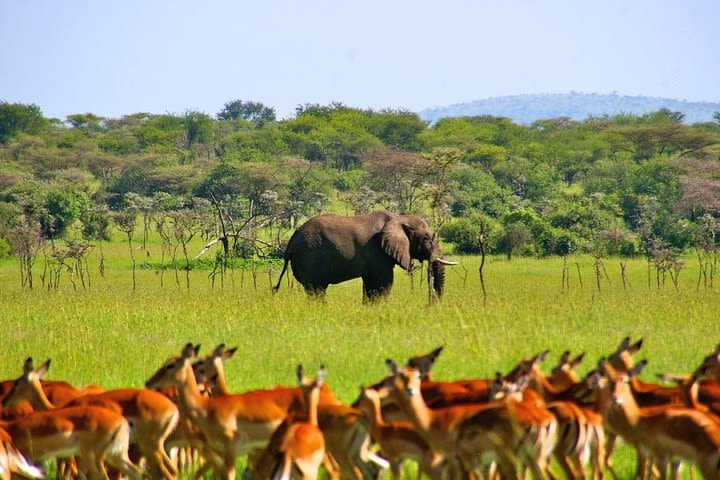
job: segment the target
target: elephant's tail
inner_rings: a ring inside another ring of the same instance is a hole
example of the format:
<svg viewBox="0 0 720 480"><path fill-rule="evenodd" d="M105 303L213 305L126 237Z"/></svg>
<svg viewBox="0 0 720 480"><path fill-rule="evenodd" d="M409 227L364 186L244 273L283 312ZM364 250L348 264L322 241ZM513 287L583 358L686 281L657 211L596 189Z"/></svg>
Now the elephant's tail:
<svg viewBox="0 0 720 480"><path fill-rule="evenodd" d="M274 286L272 290L274 294L275 293L279 290L281 283L283 277L286 271L289 262L289 258L287 256L284 261L284 264L282 269L277 283L275 287Z"/></svg>

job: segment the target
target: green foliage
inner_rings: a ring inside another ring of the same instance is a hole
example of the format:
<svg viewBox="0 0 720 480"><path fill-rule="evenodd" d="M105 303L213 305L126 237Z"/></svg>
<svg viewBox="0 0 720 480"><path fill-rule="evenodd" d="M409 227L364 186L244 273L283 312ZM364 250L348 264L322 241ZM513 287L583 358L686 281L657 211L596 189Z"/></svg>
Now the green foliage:
<svg viewBox="0 0 720 480"><path fill-rule="evenodd" d="M269 161L289 154L290 150L283 137L283 132L278 128L274 126L269 126L262 129L242 130L232 133L223 138L220 142L218 150L221 157L225 160L236 160L246 162L256 162Z"/></svg>
<svg viewBox="0 0 720 480"><path fill-rule="evenodd" d="M75 114L67 116L67 121L73 129L77 129L89 132L96 132L103 129L103 123L105 119L91 113L87 113L83 114Z"/></svg>
<svg viewBox="0 0 720 480"><path fill-rule="evenodd" d="M268 107L259 102L234 100L226 103L221 111L217 115L218 120L234 120L241 118L254 124L259 127L263 127L268 123L274 122L276 118L275 110L271 107Z"/></svg>
<svg viewBox="0 0 720 480"><path fill-rule="evenodd" d="M512 200L510 192L498 185L493 176L481 170L465 166L457 169L452 173L451 178L457 189L451 208L454 215L462 216L469 212L480 211L495 218L501 218L507 213Z"/></svg>
<svg viewBox="0 0 720 480"><path fill-rule="evenodd" d="M1 237L0 238L0 260L3 260L9 257L11 249L10 245L7 240Z"/></svg>
<svg viewBox="0 0 720 480"><path fill-rule="evenodd" d="M496 251L502 228L499 222L485 215L479 214L473 214L465 217L455 218L442 227L442 239L453 244L456 252L466 254L477 254L481 252L479 238L484 231L485 244L487 253Z"/></svg>
<svg viewBox="0 0 720 480"><path fill-rule="evenodd" d="M601 249L626 256L648 246L648 239L664 247L689 248L694 244L700 215L720 213L713 196L720 173L715 165L720 156L720 130L715 123L687 126L679 108L661 109L643 114L590 117L582 121L558 115L521 126L508 118L487 115L440 119L430 126L410 111L350 108L340 103L301 105L292 119L276 121L274 110L260 103L238 100L228 102L215 118L192 109L180 115L137 113L110 120L91 113L69 115L66 122L46 120L36 106L2 103L0 113L26 119L7 129L0 155L0 200L18 207L24 219L44 219L44 234L68 236L67 224L79 219L82 230L73 230L69 236L84 235L88 239L106 238L108 221L100 214L107 208L126 210L128 194L150 199L162 194L178 200L170 211L191 203L193 194L213 204L199 228L206 237L226 227L250 243L249 253L267 239L253 230L260 224L274 239L264 247L265 253L283 243L291 228L306 217L326 211L368 212L379 208L424 214L434 225L447 225L460 250L475 251L467 239L474 234L470 228L477 217L503 225L504 231L527 229L527 240L515 252L540 256ZM72 203L49 194L69 190L82 192L90 207L77 212ZM149 214L143 214L144 230L149 230Z"/></svg>
<svg viewBox="0 0 720 480"><path fill-rule="evenodd" d="M49 125L49 121L43 117L40 107L34 104L27 105L18 103L0 102L0 144L6 144L9 139L22 132L30 134L37 134Z"/></svg>
<svg viewBox="0 0 720 480"><path fill-rule="evenodd" d="M213 138L214 123L211 117L204 113L196 111L187 111L183 118L183 123L186 133L186 139L188 146L200 143L202 144L211 142Z"/></svg>
<svg viewBox="0 0 720 480"><path fill-rule="evenodd" d="M418 135L426 129L426 123L419 118L417 114L406 111L382 111L384 112L370 114L365 121L365 127L367 131L379 139L386 145L395 147L406 150L413 151L419 150L421 146Z"/></svg>
<svg viewBox="0 0 720 480"><path fill-rule="evenodd" d="M82 210L89 207L89 198L83 193L70 188L60 190L51 190L48 194L43 205L44 211L40 217L41 233L45 238L52 239L61 237L72 223L79 217Z"/></svg>

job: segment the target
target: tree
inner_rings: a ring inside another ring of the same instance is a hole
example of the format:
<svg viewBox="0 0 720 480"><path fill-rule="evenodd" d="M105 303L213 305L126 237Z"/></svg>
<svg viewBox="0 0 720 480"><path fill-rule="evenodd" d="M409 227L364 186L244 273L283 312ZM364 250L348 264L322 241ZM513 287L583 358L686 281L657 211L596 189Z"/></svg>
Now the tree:
<svg viewBox="0 0 720 480"><path fill-rule="evenodd" d="M70 225L79 217L82 210L87 208L90 202L86 195L71 188L67 188L63 190L54 190L50 191L45 201L44 206L45 213L40 216L41 233L44 238L55 239L64 235Z"/></svg>
<svg viewBox="0 0 720 480"><path fill-rule="evenodd" d="M401 214L414 213L420 211L420 203L426 196L424 185L425 168L428 164L427 160L418 154L387 147L382 147L365 152L361 157L364 165L369 174L366 178L369 188L379 194L377 200L383 207Z"/></svg>
<svg viewBox="0 0 720 480"><path fill-rule="evenodd" d="M183 122L186 132L186 146L189 147L195 144L201 143L203 144L208 143L212 140L214 127L214 124L211 117L204 113L196 111L187 111L183 118Z"/></svg>
<svg viewBox="0 0 720 480"><path fill-rule="evenodd" d="M420 119L416 113L402 110L395 111L391 110L386 110L378 113L374 112L370 114L365 122L367 131L377 137L386 145L410 151L416 151L420 149L420 142L418 138L419 134L424 131L427 125L424 121Z"/></svg>
<svg viewBox="0 0 720 480"><path fill-rule="evenodd" d="M34 104L27 105L19 103L0 102L0 144L5 144L13 137L21 132L32 134L40 132L44 128L50 124L43 116L40 107Z"/></svg>
<svg viewBox="0 0 720 480"><path fill-rule="evenodd" d="M94 131L96 132L102 130L103 126L104 118L91 113L87 113L83 114L73 114L66 117L68 122L72 128L88 131Z"/></svg>
<svg viewBox="0 0 720 480"><path fill-rule="evenodd" d="M219 120L233 120L241 118L255 124L256 126L261 127L276 120L276 114L274 108L266 106L259 102L234 100L226 103L221 111L217 113L216 118Z"/></svg>
<svg viewBox="0 0 720 480"><path fill-rule="evenodd" d="M530 233L522 223L516 222L517 223L512 223L506 227L504 234L500 237L499 244L500 248L505 251L508 260L511 260L513 252L523 248L530 239Z"/></svg>

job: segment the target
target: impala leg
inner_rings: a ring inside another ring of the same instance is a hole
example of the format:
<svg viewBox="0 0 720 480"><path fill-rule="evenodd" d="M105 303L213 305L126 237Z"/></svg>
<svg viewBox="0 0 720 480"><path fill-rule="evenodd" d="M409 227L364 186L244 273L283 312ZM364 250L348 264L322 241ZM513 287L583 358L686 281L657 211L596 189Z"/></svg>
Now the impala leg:
<svg viewBox="0 0 720 480"><path fill-rule="evenodd" d="M323 466L324 466L328 476L332 480L341 480L341 471L339 466L337 462L329 452L326 452L325 456L323 460Z"/></svg>

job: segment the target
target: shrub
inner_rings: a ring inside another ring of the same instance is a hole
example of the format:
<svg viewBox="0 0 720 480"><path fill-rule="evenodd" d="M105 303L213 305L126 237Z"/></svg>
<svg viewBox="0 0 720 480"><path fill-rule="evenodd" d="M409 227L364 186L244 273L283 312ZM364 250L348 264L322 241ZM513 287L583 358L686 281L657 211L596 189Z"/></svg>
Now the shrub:
<svg viewBox="0 0 720 480"><path fill-rule="evenodd" d="M2 260L9 257L10 253L10 246L8 242L3 238L0 237L0 260Z"/></svg>
<svg viewBox="0 0 720 480"><path fill-rule="evenodd" d="M454 244L456 253L475 254L480 253L479 237L481 230L481 225L485 224L485 231L486 249L491 252L495 249L500 228L497 222L484 215L475 213L467 217L462 217L453 219L444 226L441 235L443 240Z"/></svg>

